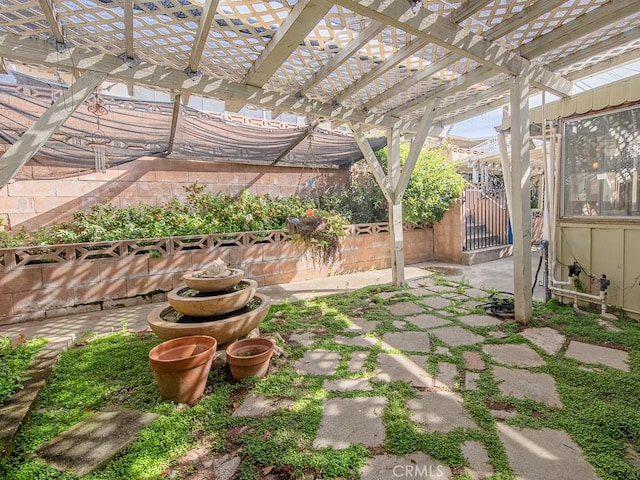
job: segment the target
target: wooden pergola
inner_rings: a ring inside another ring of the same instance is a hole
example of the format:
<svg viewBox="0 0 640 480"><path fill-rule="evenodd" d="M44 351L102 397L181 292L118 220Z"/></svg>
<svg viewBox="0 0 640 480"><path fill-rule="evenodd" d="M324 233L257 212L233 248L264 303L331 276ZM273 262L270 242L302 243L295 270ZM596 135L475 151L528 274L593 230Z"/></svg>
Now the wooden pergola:
<svg viewBox="0 0 640 480"><path fill-rule="evenodd" d="M403 285L402 198L421 148L432 126L452 124L510 104L512 211L514 235L515 312L517 321L526 322L532 316L529 208L529 96L541 90L565 97L571 94L572 82L640 58L640 3L636 0L285 0L0 0L0 65L20 64L73 74L75 81L64 99L57 100L0 159L0 186L4 186L105 79L127 83L132 94L135 84L172 92L176 101L170 136L179 128L179 104L194 94L224 100L227 111L237 111L245 105L272 110L274 117L286 111L308 117L314 126L319 121L348 124L389 204L394 284ZM372 127L388 131L389 169L384 172L364 138ZM409 157L401 167L399 147L401 137L413 138Z"/></svg>

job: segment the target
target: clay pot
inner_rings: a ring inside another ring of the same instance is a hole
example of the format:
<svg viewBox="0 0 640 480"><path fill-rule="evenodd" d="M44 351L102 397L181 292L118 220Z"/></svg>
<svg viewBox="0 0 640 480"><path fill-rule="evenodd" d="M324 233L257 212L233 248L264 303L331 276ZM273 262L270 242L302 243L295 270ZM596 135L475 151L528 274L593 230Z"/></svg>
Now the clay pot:
<svg viewBox="0 0 640 480"><path fill-rule="evenodd" d="M208 375L217 346L217 340L211 336L198 335L178 338L166 341L155 347L149 352L149 364L155 376L162 398L178 403L183 403L191 405L197 402L203 393L206 385Z"/></svg>
<svg viewBox="0 0 640 480"><path fill-rule="evenodd" d="M177 311L189 316L202 317L212 316L225 314L241 308L248 303L255 293L257 288L257 284L256 280L246 279L238 283L246 288L220 293L198 293L193 296L185 296L184 293L191 289L188 287L178 287L170 291L167 295L167 299L170 305Z"/></svg>
<svg viewBox="0 0 640 480"><path fill-rule="evenodd" d="M269 310L271 302L270 298L257 292L253 298L261 303L252 311L245 308L217 317L184 317L177 322L164 321L163 317L173 311L172 307L161 306L153 310L148 314L147 321L150 328L158 337L164 340L192 335L204 335L211 336L217 339L220 345L233 341L247 334L257 326L266 316Z"/></svg>
<svg viewBox="0 0 640 480"><path fill-rule="evenodd" d="M248 338L239 340L229 345L226 350L227 363L229 364L232 376L237 380L252 376L256 376L260 378L265 376L268 370L270 361L274 351L274 345L271 340L263 338Z"/></svg>
<svg viewBox="0 0 640 480"><path fill-rule="evenodd" d="M218 292L233 288L241 281L244 275L244 271L237 269L229 269L229 275L221 277L201 277L195 276L204 271L201 270L185 274L182 279L187 286L200 292Z"/></svg>

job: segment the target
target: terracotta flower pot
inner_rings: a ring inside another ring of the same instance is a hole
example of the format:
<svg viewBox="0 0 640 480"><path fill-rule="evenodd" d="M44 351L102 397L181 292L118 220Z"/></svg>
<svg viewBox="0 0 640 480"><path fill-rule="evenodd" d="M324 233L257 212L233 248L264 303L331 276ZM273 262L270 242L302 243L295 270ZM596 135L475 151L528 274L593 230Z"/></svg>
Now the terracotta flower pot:
<svg viewBox="0 0 640 480"><path fill-rule="evenodd" d="M229 345L226 351L227 363L229 364L232 376L237 380L252 376L264 377L268 371L269 363L274 351L274 345L271 340L263 338L250 338L239 340Z"/></svg>
<svg viewBox="0 0 640 480"><path fill-rule="evenodd" d="M211 336L198 335L177 338L166 341L155 347L149 352L149 364L155 376L162 398L178 403L183 403L191 405L197 402L203 393L211 365L217 346L217 340Z"/></svg>

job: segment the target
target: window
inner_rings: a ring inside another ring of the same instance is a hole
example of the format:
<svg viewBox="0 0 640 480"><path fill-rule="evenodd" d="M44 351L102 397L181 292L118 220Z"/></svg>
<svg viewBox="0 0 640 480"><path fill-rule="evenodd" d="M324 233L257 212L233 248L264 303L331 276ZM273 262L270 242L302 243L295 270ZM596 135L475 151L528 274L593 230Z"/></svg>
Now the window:
<svg viewBox="0 0 640 480"><path fill-rule="evenodd" d="M637 172L640 167L640 105L632 108L608 112L600 115L565 121L563 127L563 192L562 216L638 217L640 217L640 180Z"/></svg>

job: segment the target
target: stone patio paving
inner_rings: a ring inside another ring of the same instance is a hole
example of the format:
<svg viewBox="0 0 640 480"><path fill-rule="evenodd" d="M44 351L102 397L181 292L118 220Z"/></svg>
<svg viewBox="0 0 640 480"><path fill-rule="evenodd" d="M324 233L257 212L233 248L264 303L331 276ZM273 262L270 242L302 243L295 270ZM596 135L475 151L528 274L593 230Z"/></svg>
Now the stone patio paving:
<svg viewBox="0 0 640 480"><path fill-rule="evenodd" d="M415 389L415 396L406 402L407 414L419 432L443 434L479 428L472 413L466 407L462 392L477 389L483 375L495 382L502 396L522 400L530 400L552 409L563 407L552 376L534 370L545 365L547 356L565 356L586 364L597 364L624 371L629 371L628 354L623 351L571 340L562 354L567 338L551 328L529 328L519 334L531 344L503 343L499 330L502 322L492 317L475 313L451 317L451 298L442 298L441 294L453 294L455 289L416 282L409 292L421 298L416 302L404 301L384 306L387 312L397 318L388 324L397 330L375 335L379 322L354 316L342 335L334 336L335 351L323 343L323 348L313 348L317 336L307 332L292 333L287 340L291 346L305 348L301 357L291 363L298 375L331 376L323 381L323 388L329 395L323 400L320 424L312 445L317 449L331 448L340 450L356 444L363 444L378 453L383 451L386 437L385 412L390 400L372 393L377 382L405 382ZM506 424L505 420L518 414L515 410L489 410L497 421L497 436L502 444L516 479L534 479L592 480L598 478L579 447L566 432L547 428L537 430L519 428ZM366 480L396 478L399 471L408 478L420 471L424 478L451 478L454 473L448 466L419 450L402 456L381 453L372 456L361 470L361 478ZM476 441L466 441L459 447L466 464L457 474L465 472L472 478L486 478L494 472L489 455L482 444ZM295 405L292 400L271 398L249 394L235 411L233 416L262 417ZM458 303L481 298L484 292L474 288L466 297L456 293ZM382 292L379 297L393 303L396 292ZM371 354L376 356L375 367L368 370L365 365ZM341 361L347 362L346 375L338 374ZM452 363L456 351L463 363Z"/></svg>

